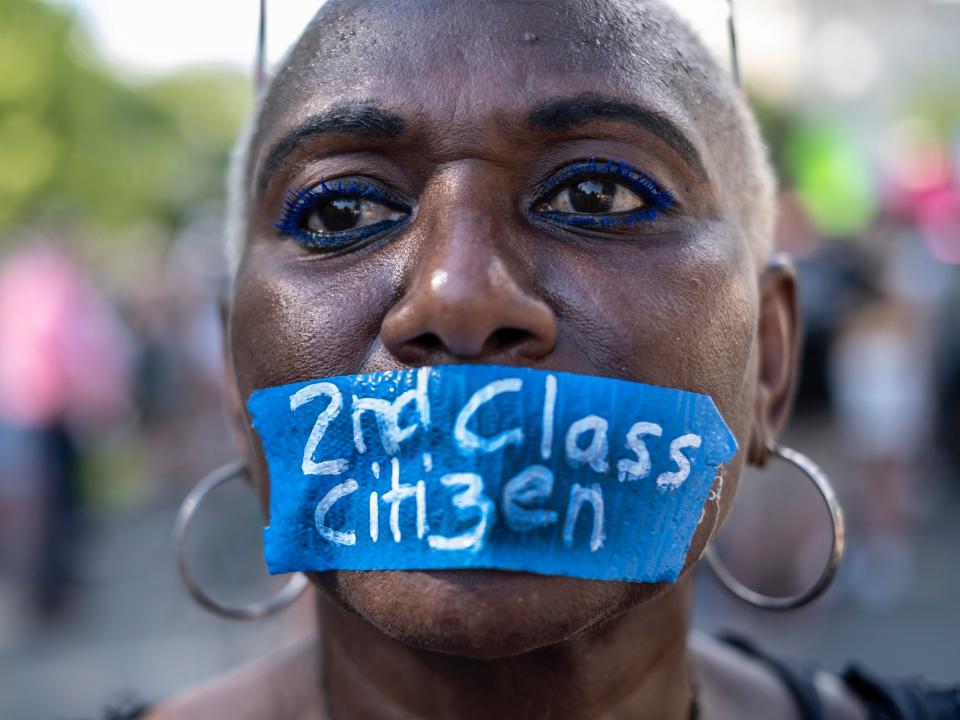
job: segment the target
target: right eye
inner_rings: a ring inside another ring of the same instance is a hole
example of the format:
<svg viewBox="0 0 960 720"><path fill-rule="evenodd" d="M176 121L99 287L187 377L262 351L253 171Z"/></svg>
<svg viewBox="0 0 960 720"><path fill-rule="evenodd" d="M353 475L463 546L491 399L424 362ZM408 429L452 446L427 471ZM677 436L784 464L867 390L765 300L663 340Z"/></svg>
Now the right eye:
<svg viewBox="0 0 960 720"><path fill-rule="evenodd" d="M628 163L592 158L569 164L557 172L547 181L532 209L537 215L553 222L579 228L622 233L642 223L652 223L660 214L668 212L674 204L673 195L651 178Z"/></svg>
<svg viewBox="0 0 960 720"><path fill-rule="evenodd" d="M599 216L636 212L645 209L648 205L647 201L624 184L603 176L589 176L572 182L562 187L549 201L539 205L536 211Z"/></svg>
<svg viewBox="0 0 960 720"><path fill-rule="evenodd" d="M349 246L393 227L410 215L410 210L391 192L377 185L362 179L345 180L341 179L329 184L322 182L316 187L302 189L289 195L285 203L280 221L275 224L281 234L294 238L308 247L320 249L337 249Z"/></svg>

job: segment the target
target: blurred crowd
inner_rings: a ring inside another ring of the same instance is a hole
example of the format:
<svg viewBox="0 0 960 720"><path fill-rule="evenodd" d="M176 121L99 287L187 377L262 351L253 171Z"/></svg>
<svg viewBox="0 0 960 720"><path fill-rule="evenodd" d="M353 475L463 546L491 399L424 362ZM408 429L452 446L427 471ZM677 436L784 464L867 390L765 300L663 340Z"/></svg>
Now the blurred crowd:
<svg viewBox="0 0 960 720"><path fill-rule="evenodd" d="M32 242L7 253L0 265L0 557L0 578L40 615L53 615L60 610L79 579L75 571L86 531L99 519L170 494L182 494L197 477L227 455L221 415L222 362L217 269L204 268L194 234L185 234L181 242L190 243L189 257L174 244L163 266L134 285L108 292L94 280L97 274L72 257L66 247Z"/></svg>
<svg viewBox="0 0 960 720"><path fill-rule="evenodd" d="M821 190L802 178L829 176L829 169L801 168L799 187L783 192L779 245L798 259L802 308L806 321L806 346L798 411L833 424L851 468L851 475L840 479L854 500L852 512L859 541L849 560L859 577L854 584L865 603L894 601L911 586L913 557L910 535L913 522L929 514L936 499L960 489L960 325L955 322L960 305L960 124L951 136L940 136L918 117L903 122L863 185L873 190L862 199L864 213L840 235L830 233L840 214L832 211L829 223L817 223L815 210ZM837 164L828 143L825 150L804 154L802 163ZM837 139L834 152L842 152L842 138ZM850 197L847 212L858 202Z"/></svg>

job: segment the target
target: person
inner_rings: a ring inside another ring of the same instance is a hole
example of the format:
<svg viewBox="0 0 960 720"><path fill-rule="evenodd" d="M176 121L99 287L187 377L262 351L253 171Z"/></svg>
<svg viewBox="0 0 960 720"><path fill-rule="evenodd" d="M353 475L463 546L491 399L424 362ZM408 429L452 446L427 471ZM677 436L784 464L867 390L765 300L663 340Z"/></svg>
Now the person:
<svg viewBox="0 0 960 720"><path fill-rule="evenodd" d="M31 242L10 252L0 263L0 444L4 449L0 480L0 557L11 551L14 566L23 566L33 611L48 620L67 610L76 579L79 543L83 528L81 466L90 440L126 416L130 402L130 339L118 316L77 261L60 248L44 242ZM88 368L97 367L101 372L91 373Z"/></svg>
<svg viewBox="0 0 960 720"><path fill-rule="evenodd" d="M798 326L794 274L789 261L773 253L774 181L755 121L734 82L679 20L660 2L561 0L546 3L331 0L321 8L264 94L235 172L231 282L225 322L232 415L262 508L269 508L269 474L243 403L255 389L320 378L426 365L492 363L615 377L710 395L741 446L690 545L684 574L677 583L636 584L498 571L331 572L312 574L319 632L292 649L161 702L141 714L148 718L572 718L898 718L884 685L864 675L803 674L744 645L690 634L692 568L726 518L745 464L764 465L788 416L797 367ZM899 685L894 692L921 704L914 717L960 718L956 693L927 694ZM672 200L654 208L644 190L607 165L641 168Z"/></svg>

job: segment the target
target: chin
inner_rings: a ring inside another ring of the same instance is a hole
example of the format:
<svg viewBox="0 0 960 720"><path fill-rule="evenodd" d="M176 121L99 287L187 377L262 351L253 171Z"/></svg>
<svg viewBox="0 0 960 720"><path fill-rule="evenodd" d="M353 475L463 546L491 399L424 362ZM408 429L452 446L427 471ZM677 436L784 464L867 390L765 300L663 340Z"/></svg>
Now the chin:
<svg viewBox="0 0 960 720"><path fill-rule="evenodd" d="M451 570L447 571L329 572L314 576L318 583L340 606L360 616L382 633L416 648L474 659L494 659L518 655L562 642L612 619L634 606L661 594L669 585L594 581L565 577L487 570Z"/></svg>

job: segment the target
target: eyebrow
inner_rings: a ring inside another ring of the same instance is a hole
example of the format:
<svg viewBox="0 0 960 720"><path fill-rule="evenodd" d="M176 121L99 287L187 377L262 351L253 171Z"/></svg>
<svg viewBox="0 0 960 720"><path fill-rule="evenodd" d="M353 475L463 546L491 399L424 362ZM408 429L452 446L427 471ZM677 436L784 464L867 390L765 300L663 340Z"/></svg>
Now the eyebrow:
<svg viewBox="0 0 960 720"><path fill-rule="evenodd" d="M285 133L274 143L265 160L258 179L258 189L262 193L270 177L280 166L286 158L308 139L322 134L346 134L364 138L391 139L402 135L405 129L405 122L400 116L385 110L373 103L363 102L347 102L334 105L308 118Z"/></svg>
<svg viewBox="0 0 960 720"><path fill-rule="evenodd" d="M660 136L702 177L706 179L706 173L699 151L675 122L663 114L637 104L609 98L592 93L585 93L568 98L556 98L543 102L528 113L527 125L535 130L564 131L594 120L613 120L630 122ZM258 177L258 192L263 192L270 177L290 154L308 139L322 134L345 134L363 138L392 139L401 136L407 126L403 118L370 102L345 102L336 104L308 118L285 133L274 143L267 156Z"/></svg>
<svg viewBox="0 0 960 720"><path fill-rule="evenodd" d="M679 153L686 163L703 178L707 176L700 152L678 125L664 114L643 106L591 93L585 93L572 97L551 99L535 107L527 116L527 125L532 128L551 131L564 131L594 120L613 120L630 122L659 136Z"/></svg>

